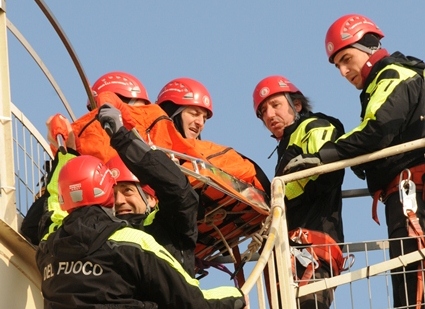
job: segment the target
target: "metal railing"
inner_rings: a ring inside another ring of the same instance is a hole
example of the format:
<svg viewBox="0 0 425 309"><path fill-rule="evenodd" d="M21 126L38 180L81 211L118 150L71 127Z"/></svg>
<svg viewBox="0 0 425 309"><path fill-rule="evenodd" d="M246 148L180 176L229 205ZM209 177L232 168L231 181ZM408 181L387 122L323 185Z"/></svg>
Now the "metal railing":
<svg viewBox="0 0 425 309"><path fill-rule="evenodd" d="M13 141L15 185L16 189L15 193L16 207L17 211L24 217L29 208L37 197L42 194L43 180L49 167L51 156L51 151L49 146L45 140L39 132L16 106L12 104Z"/></svg>
<svg viewBox="0 0 425 309"><path fill-rule="evenodd" d="M267 308L265 295L268 289L268 299L270 308L298 308L297 303L299 297L327 289L335 288L332 308L372 308L391 308L392 292L390 282L390 270L402 267L425 258L425 249L416 251L390 260L388 250L388 240L376 241L367 241L355 243L343 243L345 253L362 252L363 258L356 257L355 267L349 267L346 273L330 278L318 280L307 285L299 286L298 282L294 282L291 267L290 255L285 218L284 191L284 183L314 175L321 174L356 165L416 149L425 147L425 138L391 147L369 154L320 166L283 176L274 178L272 183L271 224L266 244L251 274L242 289L246 293L251 291L256 281L258 293L258 309ZM365 190L346 192L345 197L364 196ZM270 281L265 285L263 271L268 266ZM380 285L379 292L373 293L376 287ZM393 239L390 241L402 241L405 239ZM273 277L277 273L278 281ZM367 299L369 304L364 304ZM257 303L253 306L257 309Z"/></svg>

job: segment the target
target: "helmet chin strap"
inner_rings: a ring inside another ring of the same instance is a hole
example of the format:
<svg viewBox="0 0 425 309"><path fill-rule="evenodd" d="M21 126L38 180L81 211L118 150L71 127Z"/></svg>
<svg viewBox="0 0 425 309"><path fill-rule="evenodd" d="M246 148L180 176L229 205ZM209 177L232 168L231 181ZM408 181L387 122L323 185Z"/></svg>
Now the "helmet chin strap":
<svg viewBox="0 0 425 309"><path fill-rule="evenodd" d="M147 197L145 193L142 189L139 183L136 183L136 186L139 193L142 199L146 205L146 209L145 214L149 214L151 210L148 201Z"/></svg>
<svg viewBox="0 0 425 309"><path fill-rule="evenodd" d="M291 125L296 122L296 121L300 119L300 116L298 112L296 111L295 106L289 94L285 92L284 94L288 102L294 113L294 121L290 124L287 126Z"/></svg>
<svg viewBox="0 0 425 309"><path fill-rule="evenodd" d="M128 105L134 105L136 103L137 99L138 98L132 98L128 103Z"/></svg>
<svg viewBox="0 0 425 309"><path fill-rule="evenodd" d="M174 120L174 117L181 113L186 107L187 106L182 106L178 107L176 111L169 117Z"/></svg>

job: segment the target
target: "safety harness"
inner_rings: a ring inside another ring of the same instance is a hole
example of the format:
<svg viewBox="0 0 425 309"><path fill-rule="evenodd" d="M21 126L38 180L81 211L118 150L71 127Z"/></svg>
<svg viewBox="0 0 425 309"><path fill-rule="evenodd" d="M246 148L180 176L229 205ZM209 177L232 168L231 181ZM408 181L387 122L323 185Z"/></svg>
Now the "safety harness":
<svg viewBox="0 0 425 309"><path fill-rule="evenodd" d="M403 212L408 220L408 224L407 228L409 237L413 237L417 239L418 245L418 250L425 248L425 240L423 231L416 214L417 209L416 190L423 190L423 175L425 174L425 165L423 164L409 169L405 169L390 183L386 189L375 192L373 201L372 214L374 221L380 224L377 214L377 204L378 200L385 202L388 197L393 193L399 191L400 202L403 206ZM416 309L421 308L422 296L424 291L423 276L424 262L422 259L418 265L417 280ZM422 196L423 201L425 196L423 191Z"/></svg>
<svg viewBox="0 0 425 309"><path fill-rule="evenodd" d="M322 232L302 228L298 228L289 232L289 236L290 240L298 244L303 245L303 248L291 247L292 261L292 269L295 279L299 281L299 287L308 284L316 269L320 267L323 262L327 263L331 267L333 276L338 276L341 272L350 268L354 262L354 255L350 254L344 257L339 245L327 234ZM296 259L303 266L306 268L301 278L298 278L296 271ZM351 260L348 266L346 261Z"/></svg>

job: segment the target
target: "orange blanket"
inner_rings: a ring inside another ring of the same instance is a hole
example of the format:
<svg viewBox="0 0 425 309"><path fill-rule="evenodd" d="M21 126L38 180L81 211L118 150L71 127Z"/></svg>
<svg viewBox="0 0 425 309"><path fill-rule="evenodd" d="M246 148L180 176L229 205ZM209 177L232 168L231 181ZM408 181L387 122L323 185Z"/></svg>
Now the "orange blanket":
<svg viewBox="0 0 425 309"><path fill-rule="evenodd" d="M151 105L139 106L123 105L127 110L135 122L135 126L142 138L148 143L188 155L199 158L219 168L237 178L255 186L257 188L263 190L262 186L256 178L256 172L253 164L248 160L240 156L234 149L208 141L200 140L189 140L182 137L180 133L176 130L172 121L158 105L152 104ZM95 156L99 158L105 162L116 155L116 151L110 146L110 141L109 137L101 127L99 122L95 118L98 110L95 110L90 112L78 119L72 124L73 130L77 137L77 150L82 154L87 154ZM104 103L108 102L112 103L117 102L122 104L120 99L113 92L102 92L97 99ZM190 163L187 163L189 168Z"/></svg>

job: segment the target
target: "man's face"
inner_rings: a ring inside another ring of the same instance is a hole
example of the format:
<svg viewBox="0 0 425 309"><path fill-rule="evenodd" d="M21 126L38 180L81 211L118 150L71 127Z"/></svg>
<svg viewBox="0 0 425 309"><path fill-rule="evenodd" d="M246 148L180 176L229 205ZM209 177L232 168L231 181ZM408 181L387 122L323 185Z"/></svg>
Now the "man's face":
<svg viewBox="0 0 425 309"><path fill-rule="evenodd" d="M360 50L356 48L347 48L340 51L335 55L334 60L335 65L339 70L342 76L344 77L359 90L363 90L363 80L361 75L361 71L370 56L369 54Z"/></svg>
<svg viewBox="0 0 425 309"><path fill-rule="evenodd" d="M141 196L134 182L118 182L114 188L115 202L115 209L116 215L131 213L142 214L146 212L146 205Z"/></svg>
<svg viewBox="0 0 425 309"><path fill-rule="evenodd" d="M263 123L276 138L279 139L283 136L285 128L293 123L295 118L295 114L284 94L278 93L267 98L262 102L259 108L259 111L262 116Z"/></svg>
<svg viewBox="0 0 425 309"><path fill-rule="evenodd" d="M204 127L207 117L207 111L203 108L199 107L195 107L189 106L184 109L181 113L182 123L185 136L188 139L196 139L201 133Z"/></svg>

